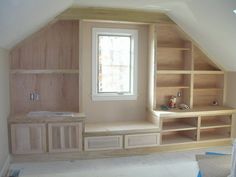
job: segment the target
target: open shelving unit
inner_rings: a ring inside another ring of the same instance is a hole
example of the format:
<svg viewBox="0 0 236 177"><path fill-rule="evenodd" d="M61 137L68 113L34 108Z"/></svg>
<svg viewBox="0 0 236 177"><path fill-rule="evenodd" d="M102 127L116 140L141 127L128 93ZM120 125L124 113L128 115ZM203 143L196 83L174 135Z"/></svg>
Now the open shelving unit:
<svg viewBox="0 0 236 177"><path fill-rule="evenodd" d="M163 145L178 144L194 142L198 139L196 139L197 131L198 130L184 130L182 131L178 131L166 132L162 133L162 137L161 144Z"/></svg>
<svg viewBox="0 0 236 177"><path fill-rule="evenodd" d="M231 114L226 113L227 107L224 107L225 87L224 71L220 67L213 63L209 57L175 24L170 25L162 24L155 25L156 47L156 52L153 59L150 60L154 63L155 76L153 80L154 84L154 93L153 110L160 119L161 129L161 145L177 144L206 141L211 140L226 140L231 138L231 126L232 128ZM162 105L168 106L168 103L171 96L176 96L177 100L176 104L178 108L167 110L161 110ZM178 107L181 104L186 104L191 108L188 110L179 110ZM218 104L214 106L213 101ZM224 111L226 115L222 115Z"/></svg>
<svg viewBox="0 0 236 177"><path fill-rule="evenodd" d="M162 128L161 133L162 145L173 144L177 144L193 142L197 142L215 140L220 140L229 139L231 138L232 120L231 115L219 115L217 116L206 116L190 117L186 117L182 118L182 117L169 118L165 117L161 118L161 124Z"/></svg>
<svg viewBox="0 0 236 177"><path fill-rule="evenodd" d="M159 24L156 28L157 45L156 60L156 65L155 90L154 110L159 110L161 105L167 105L171 96L176 96L177 98L177 106L182 103L187 104L191 108L205 106L212 106L213 102L217 102L218 106L222 106L224 102L224 72L210 60L208 56L203 53L181 29L176 25L165 25ZM181 96L178 98L179 92Z"/></svg>

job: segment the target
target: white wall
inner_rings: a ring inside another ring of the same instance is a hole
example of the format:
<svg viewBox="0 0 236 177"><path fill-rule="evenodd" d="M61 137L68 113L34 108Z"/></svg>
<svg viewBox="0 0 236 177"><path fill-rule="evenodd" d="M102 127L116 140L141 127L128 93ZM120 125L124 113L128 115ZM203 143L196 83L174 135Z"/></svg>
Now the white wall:
<svg viewBox="0 0 236 177"><path fill-rule="evenodd" d="M7 159L9 153L8 148L8 133L7 118L9 114L10 107L9 102L9 62L8 51L5 50L0 48L0 173L2 169L4 165L4 164Z"/></svg>
<svg viewBox="0 0 236 177"><path fill-rule="evenodd" d="M82 30L80 35L82 38L82 42L80 51L82 52L81 57L80 73L82 73L82 107L80 107L81 111L85 112L86 116L87 116L86 121L89 122L106 122L115 121L136 120L145 119L146 114L147 98L147 86L148 78L147 74L148 52L148 27L145 25L118 24L112 23L103 23L87 22L83 22ZM116 28L133 29L137 29L139 34L138 59L138 99L133 101L92 101L92 80L91 82L92 76L91 77L92 69L92 35L91 37L93 27L100 27L107 28L105 27Z"/></svg>
<svg viewBox="0 0 236 177"><path fill-rule="evenodd" d="M227 92L226 97L226 105L228 106L232 106L230 107L236 108L236 72L228 72L227 75L227 87L226 94ZM233 127L234 125L233 132L233 136L236 137L236 114L234 115L233 116Z"/></svg>

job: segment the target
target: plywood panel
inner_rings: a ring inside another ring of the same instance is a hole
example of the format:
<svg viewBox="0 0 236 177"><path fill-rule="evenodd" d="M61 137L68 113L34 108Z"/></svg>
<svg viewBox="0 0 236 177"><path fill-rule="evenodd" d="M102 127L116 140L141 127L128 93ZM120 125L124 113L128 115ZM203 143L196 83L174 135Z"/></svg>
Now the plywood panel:
<svg viewBox="0 0 236 177"><path fill-rule="evenodd" d="M79 69L79 20L71 20L69 21L59 21L55 23L43 30L37 33L28 40L25 41L19 45L11 51L11 69Z"/></svg>
<svg viewBox="0 0 236 177"><path fill-rule="evenodd" d="M204 54L199 48L198 49L195 45L193 49L194 63L194 70L213 70L211 71L217 70L221 70Z"/></svg>
<svg viewBox="0 0 236 177"><path fill-rule="evenodd" d="M173 22L168 16L163 13L153 12L146 12L129 9L125 9L103 8L81 8L75 7L69 9L65 11L56 18L61 19L68 19L66 20L75 19L87 19L98 20L119 21L138 22L153 23L173 23Z"/></svg>
<svg viewBox="0 0 236 177"><path fill-rule="evenodd" d="M163 24L165 25L158 25L157 31L158 43L161 46L178 47L182 47L186 46L184 44L188 39L185 34L184 35L180 29L179 29L177 25L167 25Z"/></svg>
<svg viewBox="0 0 236 177"><path fill-rule="evenodd" d="M194 107L203 106L213 106L213 101L217 101L219 106L222 106L223 102L223 95L221 94L217 95L194 95L193 98L193 105Z"/></svg>
<svg viewBox="0 0 236 177"><path fill-rule="evenodd" d="M182 51L174 50L166 52L166 50L163 50L159 49L157 55L157 69L160 70L179 70L184 69L184 55Z"/></svg>
<svg viewBox="0 0 236 177"><path fill-rule="evenodd" d="M183 86L190 87L190 75L184 74L166 74L168 75L162 74L157 74L157 82L156 86L159 87L170 87Z"/></svg>
<svg viewBox="0 0 236 177"><path fill-rule="evenodd" d="M199 73L199 75L195 75L194 78L194 88L224 88L224 75L222 75L204 74L200 75Z"/></svg>
<svg viewBox="0 0 236 177"><path fill-rule="evenodd" d="M68 111L79 112L79 94L78 90L79 86L79 76L76 74L30 74L28 75L11 75L11 105L12 105L11 109L12 113L26 113L32 111ZM30 101L30 93L34 92L39 93L39 101Z"/></svg>

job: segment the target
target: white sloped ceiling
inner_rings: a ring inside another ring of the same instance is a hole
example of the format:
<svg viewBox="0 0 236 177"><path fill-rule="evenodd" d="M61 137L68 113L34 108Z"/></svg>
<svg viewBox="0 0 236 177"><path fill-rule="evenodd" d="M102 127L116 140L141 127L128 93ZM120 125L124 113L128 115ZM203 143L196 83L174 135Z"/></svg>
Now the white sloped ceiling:
<svg viewBox="0 0 236 177"><path fill-rule="evenodd" d="M22 40L41 28L48 23L57 15L71 6L74 0L0 0L0 47L8 49L12 47Z"/></svg>
<svg viewBox="0 0 236 177"><path fill-rule="evenodd" d="M235 8L236 10L236 0L118 0L46 0L0 0L0 47L7 48L9 49L22 40L46 24L62 11L73 5L84 7L102 7L123 8L144 10L151 11L163 11L188 33L204 50L208 55L215 59L213 60L228 71L236 71L236 51L235 47L236 35L236 14L232 13Z"/></svg>

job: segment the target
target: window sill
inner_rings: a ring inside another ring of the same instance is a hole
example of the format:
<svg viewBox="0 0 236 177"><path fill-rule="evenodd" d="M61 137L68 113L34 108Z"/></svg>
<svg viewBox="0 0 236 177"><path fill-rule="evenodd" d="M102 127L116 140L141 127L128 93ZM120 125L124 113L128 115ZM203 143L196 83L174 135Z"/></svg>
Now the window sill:
<svg viewBox="0 0 236 177"><path fill-rule="evenodd" d="M120 96L120 95L115 96L114 94L114 96L106 95L108 96L104 95L93 95L92 98L93 101L126 101L137 100L137 95L124 95Z"/></svg>

